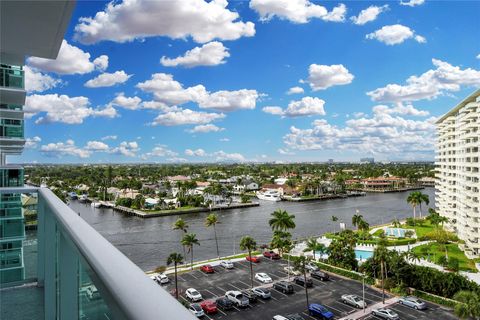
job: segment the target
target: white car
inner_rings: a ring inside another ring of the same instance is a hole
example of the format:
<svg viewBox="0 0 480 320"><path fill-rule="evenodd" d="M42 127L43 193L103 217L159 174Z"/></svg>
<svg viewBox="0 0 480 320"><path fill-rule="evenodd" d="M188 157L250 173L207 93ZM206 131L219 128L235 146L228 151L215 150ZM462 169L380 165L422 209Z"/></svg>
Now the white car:
<svg viewBox="0 0 480 320"><path fill-rule="evenodd" d="M270 277L265 273L256 273L255 275L255 279L263 283L271 283L272 281L271 277Z"/></svg>
<svg viewBox="0 0 480 320"><path fill-rule="evenodd" d="M196 304L191 304L189 308L189 311L193 313L195 316L199 317L203 317L205 314L203 310L200 305L195 303Z"/></svg>
<svg viewBox="0 0 480 320"><path fill-rule="evenodd" d="M271 319L274 320L288 320L290 319L281 315L276 315Z"/></svg>
<svg viewBox="0 0 480 320"><path fill-rule="evenodd" d="M160 284L164 284L169 283L169 278L164 274L160 274L150 277L156 282Z"/></svg>
<svg viewBox="0 0 480 320"><path fill-rule="evenodd" d="M301 275L301 272L295 269L294 267L290 266L286 266L285 268L284 266L284 271L288 274L297 276Z"/></svg>
<svg viewBox="0 0 480 320"><path fill-rule="evenodd" d="M359 308L363 308L367 306L367 305L361 298L356 295L342 295L341 297L341 301L346 304L348 304L354 307Z"/></svg>
<svg viewBox="0 0 480 320"><path fill-rule="evenodd" d="M240 291L235 291L231 290L233 291L228 291L225 293L225 297L234 303L236 306L241 307L248 307L249 305L249 299L243 295Z"/></svg>
<svg viewBox="0 0 480 320"><path fill-rule="evenodd" d="M232 262L228 260L224 260L220 262L220 266L221 266L226 269L230 269L234 268L234 266Z"/></svg>
<svg viewBox="0 0 480 320"><path fill-rule="evenodd" d="M317 265L312 263L309 263L305 265L305 269L308 271L312 272L313 271L318 271L319 269Z"/></svg>
<svg viewBox="0 0 480 320"><path fill-rule="evenodd" d="M192 288L188 288L186 291L186 295L188 299L195 302L196 301L201 301L203 299L202 296L196 289Z"/></svg>
<svg viewBox="0 0 480 320"><path fill-rule="evenodd" d="M398 320L399 318L398 314L393 311L393 310L386 308L380 308L378 309L373 309L372 311L372 315L379 317L383 319L394 320Z"/></svg>

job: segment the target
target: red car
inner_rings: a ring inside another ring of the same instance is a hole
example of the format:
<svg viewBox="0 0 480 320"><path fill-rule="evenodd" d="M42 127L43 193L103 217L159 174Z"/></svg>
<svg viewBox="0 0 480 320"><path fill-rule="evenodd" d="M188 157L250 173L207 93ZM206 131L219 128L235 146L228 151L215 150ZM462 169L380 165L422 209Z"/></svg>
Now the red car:
<svg viewBox="0 0 480 320"><path fill-rule="evenodd" d="M250 259L250 256L246 256L246 260L249 261L253 262L254 263L258 263L260 262L260 258L255 256L252 256Z"/></svg>
<svg viewBox="0 0 480 320"><path fill-rule="evenodd" d="M265 251L264 253L263 251L263 256L270 259L274 259L275 260L280 259L280 258L279 254L278 254L273 251Z"/></svg>
<svg viewBox="0 0 480 320"><path fill-rule="evenodd" d="M206 314L213 314L217 313L217 306L215 301L211 300L204 300L200 305Z"/></svg>
<svg viewBox="0 0 480 320"><path fill-rule="evenodd" d="M206 273L213 273L215 272L213 267L210 265L204 265L200 267L200 270Z"/></svg>

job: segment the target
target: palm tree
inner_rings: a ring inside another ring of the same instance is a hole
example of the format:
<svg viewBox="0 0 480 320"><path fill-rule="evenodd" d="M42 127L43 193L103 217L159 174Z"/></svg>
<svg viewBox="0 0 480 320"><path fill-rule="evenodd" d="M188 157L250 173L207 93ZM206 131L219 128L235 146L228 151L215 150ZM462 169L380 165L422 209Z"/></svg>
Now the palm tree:
<svg viewBox="0 0 480 320"><path fill-rule="evenodd" d="M389 252L386 245L387 244L387 240L384 233L382 233L379 238L379 240L377 244L377 246L374 251L374 259L375 259L380 262L381 271L382 291L382 297L383 305L385 302L385 290L384 285L385 279L386 263L387 257L388 259Z"/></svg>
<svg viewBox="0 0 480 320"><path fill-rule="evenodd" d="M290 215L287 211L279 209L280 210L277 210L271 214L272 218L269 220L269 224L273 231L277 230L284 231L288 230L289 229L294 229L296 226L294 221L295 215Z"/></svg>
<svg viewBox="0 0 480 320"><path fill-rule="evenodd" d="M193 271L193 246L196 245L200 245L199 241L196 237L196 234L190 233L186 233L188 234L185 234L181 242L182 244L183 245L188 248L188 251L191 255L191 268Z"/></svg>
<svg viewBox="0 0 480 320"><path fill-rule="evenodd" d="M420 217L421 219L422 217L422 203L425 203L427 206L429 203L429 196L420 192L417 193L419 193L418 197L419 201Z"/></svg>
<svg viewBox="0 0 480 320"><path fill-rule="evenodd" d="M360 211L356 210L356 215L355 213L352 217L352 225L357 227L358 230L359 224L363 219L363 215L359 214L359 212Z"/></svg>
<svg viewBox="0 0 480 320"><path fill-rule="evenodd" d="M218 242L216 230L216 224L221 223L218 221L218 217L216 214L212 213L208 215L205 220L205 226L208 227L213 227L216 245L217 254L217 258L220 259L219 252Z"/></svg>
<svg viewBox="0 0 480 320"><path fill-rule="evenodd" d="M304 278L304 285L306 300L307 308L308 310L309 304L309 300L307 283L307 279L306 275L307 271L305 266L309 259L303 255L302 255L298 257L294 264L294 268L302 273Z"/></svg>
<svg viewBox="0 0 480 320"><path fill-rule="evenodd" d="M181 254L174 252L169 255L167 259L167 265L171 265L173 262L174 266L174 270L175 284L175 296L178 301L178 291L177 272L177 265L182 263L183 261L183 257Z"/></svg>
<svg viewBox="0 0 480 320"><path fill-rule="evenodd" d="M248 250L249 261L250 265L251 285L252 289L254 285L253 282L253 267L251 259L251 253L256 249L257 245L256 241L251 237L249 236L246 236L242 237L239 245L241 250Z"/></svg>
<svg viewBox="0 0 480 320"><path fill-rule="evenodd" d="M333 233L335 234L336 230L335 232L335 222L339 221L338 220L338 217L332 215L331 218L331 219L333 223L334 231Z"/></svg>
<svg viewBox="0 0 480 320"><path fill-rule="evenodd" d="M304 252L312 251L313 253L313 258L316 262L316 252L321 244L318 242L316 238L310 238L306 243L306 247L304 250Z"/></svg>
<svg viewBox="0 0 480 320"><path fill-rule="evenodd" d="M412 206L413 210L413 215L415 221L416 218L416 208L421 202L420 195L421 193L417 191L414 191L409 194L407 198L407 202Z"/></svg>
<svg viewBox="0 0 480 320"><path fill-rule="evenodd" d="M480 295L474 292L468 291L460 291L456 293L453 299L461 303L456 304L454 311L456 315L462 319L471 317L474 319L480 319Z"/></svg>
<svg viewBox="0 0 480 320"><path fill-rule="evenodd" d="M184 232L180 234L180 241L182 241L182 236L183 234L184 233L187 233L188 225L182 218L178 218L175 222L172 227L173 230L178 230L182 232ZM184 257L186 256L186 250L184 245L182 245Z"/></svg>

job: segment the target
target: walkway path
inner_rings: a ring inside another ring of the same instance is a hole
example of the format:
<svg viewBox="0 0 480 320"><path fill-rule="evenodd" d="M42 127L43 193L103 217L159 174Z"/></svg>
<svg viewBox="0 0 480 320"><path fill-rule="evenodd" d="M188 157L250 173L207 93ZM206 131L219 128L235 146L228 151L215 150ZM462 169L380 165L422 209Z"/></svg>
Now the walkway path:
<svg viewBox="0 0 480 320"><path fill-rule="evenodd" d="M362 309L353 313L348 315L348 316L342 318L339 320L348 320L361 319L370 315L373 309L384 308L385 308L398 302L398 298L397 297L393 297L385 301L385 305L381 302L376 303L369 306L364 310Z"/></svg>

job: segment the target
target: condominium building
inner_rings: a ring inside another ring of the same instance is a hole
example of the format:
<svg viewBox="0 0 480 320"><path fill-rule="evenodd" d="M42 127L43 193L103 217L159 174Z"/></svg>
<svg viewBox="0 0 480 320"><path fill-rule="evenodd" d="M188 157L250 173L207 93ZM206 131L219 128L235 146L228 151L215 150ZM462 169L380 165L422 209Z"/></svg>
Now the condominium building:
<svg viewBox="0 0 480 320"><path fill-rule="evenodd" d="M480 154L480 88L465 99L437 121L436 164L437 169L436 182L436 205L439 213L449 219L446 227L457 234L460 239L464 241L463 249L466 255L471 258L480 258L480 164L479 160Z"/></svg>

